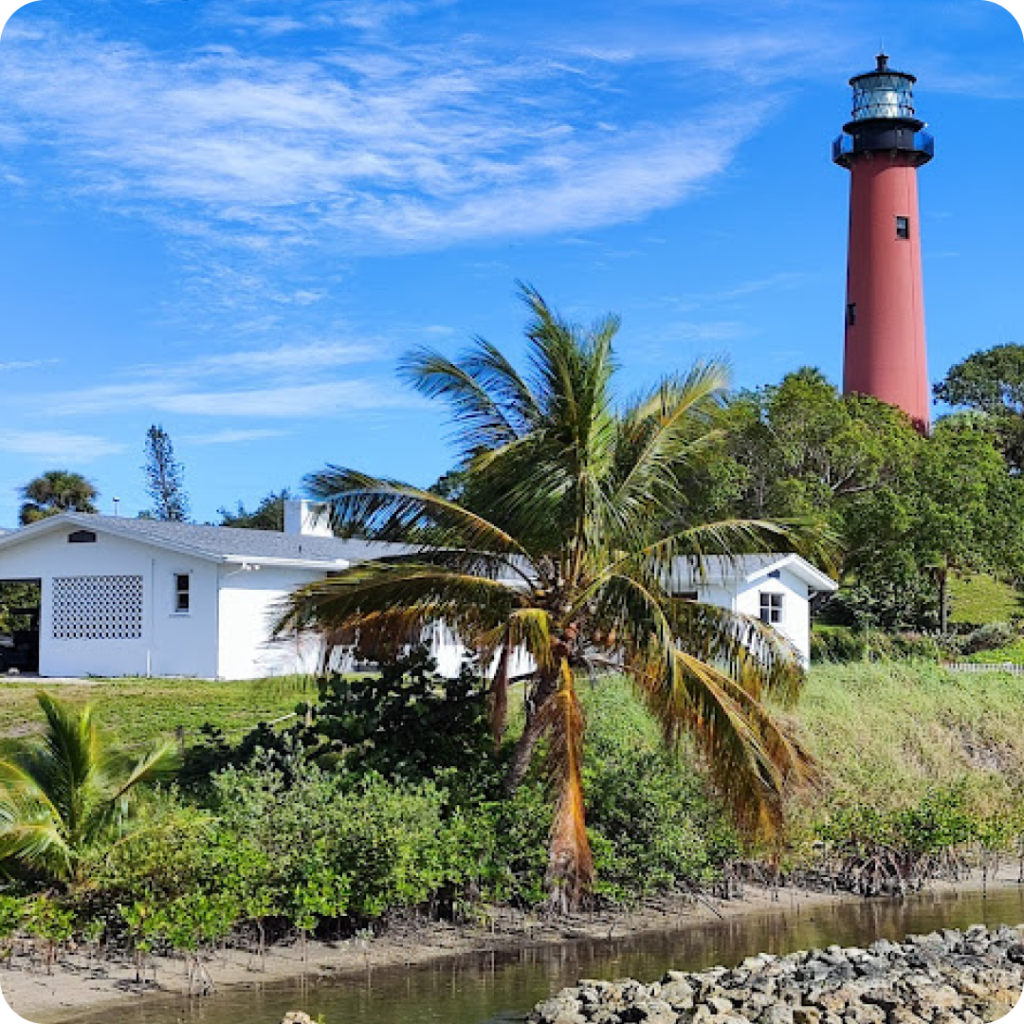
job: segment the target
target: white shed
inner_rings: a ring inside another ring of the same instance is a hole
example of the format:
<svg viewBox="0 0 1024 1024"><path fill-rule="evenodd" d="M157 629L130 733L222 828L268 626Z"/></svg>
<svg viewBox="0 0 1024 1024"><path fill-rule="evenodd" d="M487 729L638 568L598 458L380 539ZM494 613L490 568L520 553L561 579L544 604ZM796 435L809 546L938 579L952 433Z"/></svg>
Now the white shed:
<svg viewBox="0 0 1024 1024"><path fill-rule="evenodd" d="M673 592L757 618L773 627L793 644L806 665L810 659L810 623L811 601L815 594L836 592L838 584L798 554L759 553L732 557L712 556L704 559L702 572L692 563L681 561L675 567L672 583Z"/></svg>
<svg viewBox="0 0 1024 1024"><path fill-rule="evenodd" d="M322 648L314 638L270 640L270 626L276 606L295 588L361 561L410 548L332 537L307 502L290 502L286 508L285 533L70 513L52 517L0 536L0 581L34 581L41 587L37 663L41 676L185 676L236 679L315 671ZM708 559L702 577L680 563L672 589L768 621L791 640L806 660L809 653L809 600L815 591L834 591L835 583L797 555L759 555L730 559ZM442 673L456 674L465 649L440 623L430 638Z"/></svg>

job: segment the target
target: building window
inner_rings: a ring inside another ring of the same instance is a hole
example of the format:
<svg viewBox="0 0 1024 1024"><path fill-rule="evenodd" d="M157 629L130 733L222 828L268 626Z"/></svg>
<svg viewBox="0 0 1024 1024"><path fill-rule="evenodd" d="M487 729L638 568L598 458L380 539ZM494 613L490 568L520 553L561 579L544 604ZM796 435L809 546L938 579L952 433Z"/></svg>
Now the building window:
<svg viewBox="0 0 1024 1024"><path fill-rule="evenodd" d="M52 635L55 640L132 640L142 638L143 598L143 580L142 576L127 575L119 576L54 577L52 593Z"/></svg>
<svg viewBox="0 0 1024 1024"><path fill-rule="evenodd" d="M896 237L899 239L909 239L910 235L909 218L904 216L896 216Z"/></svg>
<svg viewBox="0 0 1024 1024"><path fill-rule="evenodd" d="M693 590L689 591L682 591L677 594L677 597L683 600L696 602L699 596L697 590Z"/></svg>
<svg viewBox="0 0 1024 1024"><path fill-rule="evenodd" d="M76 543L96 543L96 535L93 531L79 530L68 534L68 542L73 544Z"/></svg>
<svg viewBox="0 0 1024 1024"><path fill-rule="evenodd" d="M175 603L174 608L176 613L187 613L190 609L190 576L187 574L175 574Z"/></svg>
<svg viewBox="0 0 1024 1024"><path fill-rule="evenodd" d="M783 593L760 592L760 601L759 616L762 622L774 625L782 622Z"/></svg>
<svg viewBox="0 0 1024 1024"><path fill-rule="evenodd" d="M852 326L856 324L857 314L857 307L856 303L848 303L846 309L846 321L848 326Z"/></svg>

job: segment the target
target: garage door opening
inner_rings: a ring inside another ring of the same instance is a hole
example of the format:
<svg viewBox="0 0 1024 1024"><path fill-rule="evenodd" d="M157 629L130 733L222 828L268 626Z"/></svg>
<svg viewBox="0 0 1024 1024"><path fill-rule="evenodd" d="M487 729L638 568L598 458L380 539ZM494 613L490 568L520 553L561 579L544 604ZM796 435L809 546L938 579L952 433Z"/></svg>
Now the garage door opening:
<svg viewBox="0 0 1024 1024"><path fill-rule="evenodd" d="M41 586L38 579L20 580L0 580L0 675L13 675L27 673L38 673L39 667Z"/></svg>

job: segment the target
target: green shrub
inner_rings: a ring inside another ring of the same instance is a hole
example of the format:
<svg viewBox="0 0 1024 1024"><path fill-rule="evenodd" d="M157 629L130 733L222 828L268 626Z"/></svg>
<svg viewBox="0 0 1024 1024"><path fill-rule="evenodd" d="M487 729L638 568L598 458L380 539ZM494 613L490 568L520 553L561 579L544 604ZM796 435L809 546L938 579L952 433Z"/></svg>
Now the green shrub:
<svg viewBox="0 0 1024 1024"><path fill-rule="evenodd" d="M21 897L6 895L0 895L0 959L6 960L12 956L14 939L26 915L26 907L25 900Z"/></svg>
<svg viewBox="0 0 1024 1024"><path fill-rule="evenodd" d="M584 695L589 754L583 780L588 803L588 824L595 857L596 893L616 900L631 901L657 891L713 879L724 862L738 852L736 835L707 791L693 764L692 750L684 747L677 755L665 750L652 720L623 680L606 679Z"/></svg>
<svg viewBox="0 0 1024 1024"><path fill-rule="evenodd" d="M416 782L445 775L447 788L469 798L497 789L502 767L495 761L486 708L487 688L478 671L467 663L455 679L437 675L436 664L425 648L419 647L381 668L378 675L350 678L336 674L318 681L318 700L299 704L296 709L302 721L288 729L276 730L262 722L232 746L221 731L210 725L201 728L202 740L188 751L179 778L191 789L204 787L219 770L245 767L259 751L268 752L287 780L293 753L299 750L321 766L361 775L373 772L389 780Z"/></svg>
<svg viewBox="0 0 1024 1024"><path fill-rule="evenodd" d="M814 624L811 635L811 659L813 663L828 662L842 663L866 660L868 652L867 633L854 627L837 625L831 626Z"/></svg>
<svg viewBox="0 0 1024 1024"><path fill-rule="evenodd" d="M865 661L904 660L919 660L938 661L946 651L942 643L935 635L912 631L890 632L877 629L867 629L851 626L814 624L811 635L811 659L813 663L845 663Z"/></svg>
<svg viewBox="0 0 1024 1024"><path fill-rule="evenodd" d="M463 826L461 817L448 815L446 792L433 783L391 783L372 773L360 779L325 771L297 756L286 773L266 755L244 770L229 768L215 777L213 803L209 812L197 812L180 804L166 806L163 816L117 846L107 857L102 885L123 904L143 903L167 908L162 927L178 936L190 920L202 934L228 930L241 922L276 917L309 931L320 921L347 917L373 919L392 909L426 903L442 887L459 885L476 867L454 839Z"/></svg>
<svg viewBox="0 0 1024 1024"><path fill-rule="evenodd" d="M961 653L967 656L997 649L1011 644L1020 638L1020 631L1010 624L1003 622L993 622L980 626L961 638L958 646Z"/></svg>

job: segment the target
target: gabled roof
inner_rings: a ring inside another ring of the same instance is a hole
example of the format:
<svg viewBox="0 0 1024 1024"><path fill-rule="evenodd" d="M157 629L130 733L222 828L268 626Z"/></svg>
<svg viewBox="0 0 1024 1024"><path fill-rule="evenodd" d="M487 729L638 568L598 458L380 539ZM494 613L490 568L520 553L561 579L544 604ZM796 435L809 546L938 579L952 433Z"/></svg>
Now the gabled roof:
<svg viewBox="0 0 1024 1024"><path fill-rule="evenodd" d="M721 584L752 583L784 569L789 571L807 584L809 588L815 591L832 593L838 589L837 583L798 554L792 553L759 553L735 556L731 558L724 556L709 556L703 559L704 573L700 573L694 563L684 559L677 560L673 573L673 588L678 590L705 584Z"/></svg>
<svg viewBox="0 0 1024 1024"><path fill-rule="evenodd" d="M253 562L329 570L343 569L352 564L392 555L413 553L419 549L410 545L173 522L124 518L73 512L50 517L0 536L0 553L7 548L59 530L87 529L222 563ZM833 592L838 588L835 582L800 556L792 553L761 553L733 557L709 556L704 559L704 574L697 572L695 565L684 559L677 560L673 573L673 590L685 590L703 584L725 584L750 583L786 568L816 591Z"/></svg>
<svg viewBox="0 0 1024 1024"><path fill-rule="evenodd" d="M328 569L344 568L349 564L383 556L414 551L410 546L350 539L293 534L279 532L116 517L73 512L46 518L16 531L0 536L0 550L55 531L71 528L92 530L98 533L118 536L216 562L260 561L264 563Z"/></svg>

